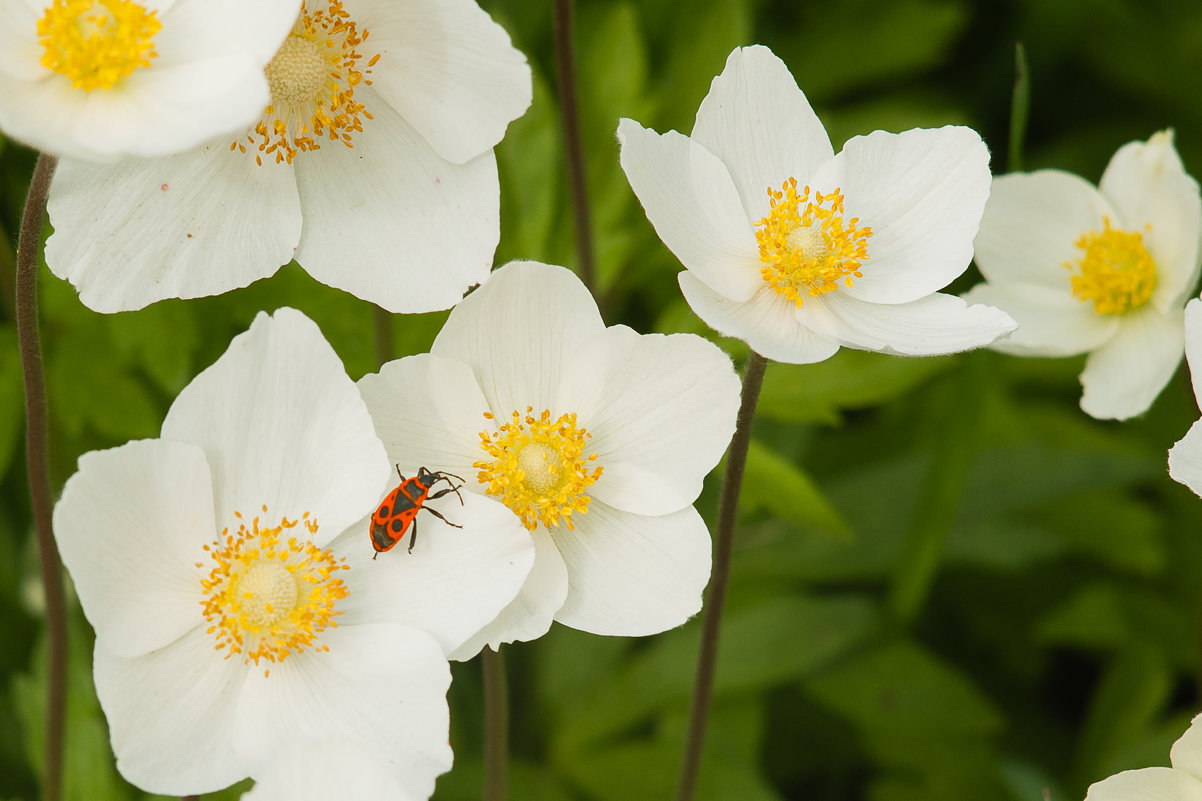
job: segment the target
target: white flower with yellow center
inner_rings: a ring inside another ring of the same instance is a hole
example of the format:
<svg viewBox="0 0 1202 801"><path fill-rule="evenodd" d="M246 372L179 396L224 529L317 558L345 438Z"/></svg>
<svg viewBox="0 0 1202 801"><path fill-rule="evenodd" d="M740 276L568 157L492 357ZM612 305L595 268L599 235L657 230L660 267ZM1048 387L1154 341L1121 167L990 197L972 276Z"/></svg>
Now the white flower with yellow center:
<svg viewBox="0 0 1202 801"><path fill-rule="evenodd" d="M852 139L835 155L824 128L783 63L764 46L734 49L701 105L690 137L672 131L661 135L625 118L618 126L622 168L661 239L687 269L678 275L681 288L693 311L718 332L744 340L755 352L779 362L812 363L831 357L840 346L908 355L944 354L985 345L1015 326L1006 314L937 292L967 269L972 253L972 242L989 189L988 152L976 131L956 126L892 134L879 131Z"/></svg>
<svg viewBox="0 0 1202 801"><path fill-rule="evenodd" d="M647 635L677 626L700 608L701 594L709 576L711 544L707 528L693 506L704 477L717 463L733 434L740 385L728 358L714 345L694 335L640 335L625 326L606 327L589 292L570 270L532 262L514 262L504 267L454 309L428 354L393 361L358 383L389 454L406 454L467 478L466 489L501 500L525 526L536 549L536 562L518 598L491 624L451 656L468 659L486 644L532 639L545 633L553 620L598 634Z"/></svg>
<svg viewBox="0 0 1202 801"><path fill-rule="evenodd" d="M259 110L261 118L242 133L213 139L195 150L162 159L129 159L112 166L61 162L50 192L49 214L56 231L47 243L47 263L55 274L74 283L86 305L104 313L132 309L169 297L191 298L221 293L270 275L294 258L312 277L396 312L422 312L448 308L488 275L499 236L499 188L493 147L531 102L531 74L524 56L512 47L507 33L471 0L305 0L299 17L265 70L272 96Z"/></svg>
<svg viewBox="0 0 1202 801"><path fill-rule="evenodd" d="M295 17L297 0L263 0L251 4L232 0L6 0L0 4L0 130L38 149L60 156L106 162L122 156L161 156L188 150L218 134L230 134L254 119L270 95L263 71Z"/></svg>
<svg viewBox="0 0 1202 801"><path fill-rule="evenodd" d="M976 241L976 261L987 281L965 294L967 300L997 305L1019 321L1019 329L992 346L1000 351L1025 356L1065 356L1090 353L1081 380L1084 390L1080 406L1093 417L1123 419L1145 412L1174 373L1183 353L1182 309L1197 282L1202 211L1197 182L1187 175L1173 144L1171 131L1163 131L1144 142L1128 142L1112 158L1097 188L1072 173L1050 169L1005 175L995 180Z"/></svg>
<svg viewBox="0 0 1202 801"><path fill-rule="evenodd" d="M515 597L533 563L533 549L520 523L500 504L472 494L443 508L456 529L426 515L417 548L372 561L368 516L397 479L361 397L317 327L300 313L289 309L263 315L174 400L159 438L83 455L54 512L55 535L88 619L96 630L94 678L122 775L147 791L174 796L206 793L267 769L269 761L310 739L347 741L394 774L395 781L416 797L429 797L435 776L450 767L446 691L450 678L444 654L458 648Z"/></svg>
<svg viewBox="0 0 1202 801"><path fill-rule="evenodd" d="M1196 716L1187 730L1173 745L1170 752L1171 767L1153 767L1123 771L1091 785L1088 789L1085 801L1202 801L1202 716Z"/></svg>

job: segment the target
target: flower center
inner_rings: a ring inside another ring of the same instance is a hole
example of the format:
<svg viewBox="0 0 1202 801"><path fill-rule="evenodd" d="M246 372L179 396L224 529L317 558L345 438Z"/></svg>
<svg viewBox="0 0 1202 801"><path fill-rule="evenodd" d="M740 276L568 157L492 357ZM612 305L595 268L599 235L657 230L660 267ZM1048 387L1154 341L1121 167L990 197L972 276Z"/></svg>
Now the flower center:
<svg viewBox="0 0 1202 801"><path fill-rule="evenodd" d="M808 185L798 194L796 178L789 178L779 190L768 189L771 206L770 214L755 223L764 280L776 292L802 307L804 294L815 296L835 290L841 278L850 287L855 277L862 277L859 268L868 257L867 242L872 235L871 228L858 226L859 218L844 219L844 199L839 188L827 194L811 190Z"/></svg>
<svg viewBox="0 0 1202 801"><path fill-rule="evenodd" d="M37 23L38 39L45 49L41 63L54 72L69 78L75 88L84 90L109 89L139 68L147 67L156 55L153 39L162 26L154 11L148 11L142 6L128 0L54 0Z"/></svg>
<svg viewBox="0 0 1202 801"><path fill-rule="evenodd" d="M537 418L532 415L533 407L527 407L525 415L513 411L512 421L501 426L496 434L481 431L481 447L492 459L475 462L473 466L479 468L478 480L485 485L487 494L496 496L519 516L528 530L534 530L540 522L548 528L562 524L573 529L571 516L574 512L587 513L590 498L585 491L602 475L602 467L596 466L590 474L588 463L598 458L596 453L585 455L586 439L591 436L585 429L577 427L575 414L564 414L554 421L547 409ZM486 419L495 419L493 414L485 413Z"/></svg>
<svg viewBox="0 0 1202 801"><path fill-rule="evenodd" d="M1100 314L1123 314L1146 304L1154 291L1157 279L1155 262L1144 246L1141 232L1128 232L1112 229L1108 218L1103 217L1104 227L1102 232L1090 231L1079 238L1075 245L1085 253L1077 263L1065 263L1065 267L1071 270L1079 268L1080 272L1071 276L1072 293L1081 300L1093 302L1095 311Z"/></svg>
<svg viewBox="0 0 1202 801"><path fill-rule="evenodd" d="M304 537L283 535L301 523L309 536L316 532L318 524L305 513L300 520L283 519L274 527L262 527L256 516L248 528L240 513L234 513L240 524L234 534L227 527L214 544L205 546L212 560L209 576L201 582L206 597L202 602L209 633L215 634L217 650L227 650L226 658L242 653L244 663L277 662L306 648L326 649L317 643L319 632L335 624L335 602L348 594L345 584L334 574L349 567Z"/></svg>
<svg viewBox="0 0 1202 801"><path fill-rule="evenodd" d="M354 96L355 87L361 83L371 86L370 72L381 56L374 53L363 65L364 54L357 49L368 37L368 30L359 30L342 6L341 0L306 0L292 31L265 69L271 93L271 105L267 106L263 117L246 136L246 143L235 141L229 148L246 154L248 148L256 150L256 162L261 165L264 154L279 162L291 163L298 152L317 150L323 137L353 148L352 132L362 130L362 118L372 119L372 115ZM325 6L314 11L308 10L315 2Z"/></svg>

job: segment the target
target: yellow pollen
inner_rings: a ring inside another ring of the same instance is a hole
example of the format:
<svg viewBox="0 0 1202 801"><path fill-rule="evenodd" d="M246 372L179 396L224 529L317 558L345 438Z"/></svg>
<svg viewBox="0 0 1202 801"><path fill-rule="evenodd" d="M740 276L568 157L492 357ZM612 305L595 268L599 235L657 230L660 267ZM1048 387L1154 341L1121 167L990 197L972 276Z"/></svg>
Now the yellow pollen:
<svg viewBox="0 0 1202 801"><path fill-rule="evenodd" d="M351 147L353 132L362 131L362 120L374 118L354 96L356 85L371 85L370 71L380 58L380 54L367 55L359 49L370 33L365 29L361 31L342 6L341 0L306 0L291 33L265 69L272 99L259 123L242 139L231 143L230 149L245 153L253 149L258 165L267 156L277 163L291 163L299 152L320 149L322 138Z"/></svg>
<svg viewBox="0 0 1202 801"><path fill-rule="evenodd" d="M1093 301L1095 312L1101 314L1122 314L1142 306L1148 302L1156 286L1157 277L1155 262L1144 246L1141 232L1128 232L1112 229L1109 218L1103 217L1104 227L1102 232L1092 231L1081 236L1074 245L1085 253L1077 263L1066 262L1064 266L1070 270L1079 269L1079 273L1071 276L1072 293L1081 301Z"/></svg>
<svg viewBox="0 0 1202 801"><path fill-rule="evenodd" d="M771 210L768 215L755 223L764 280L774 291L802 307L805 294L816 296L835 290L841 279L850 287L855 277L863 277L859 267L868 259L867 243L872 234L871 228L858 226L859 218L844 219L844 199L839 188L830 193L814 192L807 185L798 193L796 178L788 178L779 190L768 188Z"/></svg>
<svg viewBox="0 0 1202 801"><path fill-rule="evenodd" d="M496 434L480 432L481 446L491 459L475 462L473 466L479 468L478 480L486 486L486 493L497 497L519 516L528 530L534 530L540 522L547 528L562 525L573 528L572 513L587 513L590 498L585 491L603 474L601 465L589 470L589 463L598 458L596 453L585 455L586 440L591 436L585 429L577 427L575 414L563 414L554 421L547 409L535 418L532 407L527 407L525 415L514 410L511 422L500 426ZM484 413L487 419L495 419L491 413Z"/></svg>
<svg viewBox="0 0 1202 801"><path fill-rule="evenodd" d="M335 602L349 594L345 585L335 574L350 567L309 541L318 524L306 513L298 520L281 519L277 526L263 527L257 515L248 526L240 513L234 513L239 522L236 533L226 528L216 542L204 548L211 557L209 577L200 581L206 597L202 602L209 633L215 635L217 650L226 650L226 659L241 653L244 663L277 662L304 649L329 650L317 642L320 632L335 625ZM299 538L285 533L301 524L307 534Z"/></svg>
<svg viewBox="0 0 1202 801"><path fill-rule="evenodd" d="M138 69L148 66L157 55L153 40L162 26L155 13L130 0L54 0L37 23L37 33L45 51L41 63L49 69L70 79L74 87L86 91L109 89Z"/></svg>

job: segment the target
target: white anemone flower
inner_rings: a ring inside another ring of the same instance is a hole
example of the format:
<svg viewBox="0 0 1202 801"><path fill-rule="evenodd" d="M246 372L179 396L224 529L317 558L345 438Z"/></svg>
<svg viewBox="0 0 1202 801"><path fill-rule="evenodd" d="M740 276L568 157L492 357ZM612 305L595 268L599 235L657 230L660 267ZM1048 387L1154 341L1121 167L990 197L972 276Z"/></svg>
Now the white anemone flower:
<svg viewBox="0 0 1202 801"><path fill-rule="evenodd" d="M127 155L160 156L187 150L218 134L230 134L252 122L270 96L263 70L285 36L296 14L297 0L263 0L254 3L226 0L7 0L0 4L0 130L38 149L56 155L103 162Z"/></svg>
<svg viewBox="0 0 1202 801"><path fill-rule="evenodd" d="M379 763L361 748L344 741L307 741L281 752L261 771L254 776L256 786L242 795L242 801L323 801L336 798L345 801L418 801L418 797L408 792L389 768Z"/></svg>
<svg viewBox="0 0 1202 801"><path fill-rule="evenodd" d="M649 635L679 625L699 610L710 570L711 543L707 527L692 505L733 434L740 384L727 355L697 335L640 335L625 326L605 327L591 294L571 271L531 261L507 264L455 308L428 353L390 362L358 383L389 454L407 454L466 477L468 490L501 499L525 525L536 550L535 564L517 599L491 624L451 656L468 659L483 646L541 637L555 620L583 631L613 635Z"/></svg>
<svg viewBox="0 0 1202 801"><path fill-rule="evenodd" d="M1185 436L1170 449L1168 456L1169 473L1173 479L1187 486L1202 497L1202 419L1193 424ZM1193 388L1196 400L1202 407L1202 300L1195 298L1187 304L1184 314L1185 355L1190 368Z"/></svg>
<svg viewBox="0 0 1202 801"><path fill-rule="evenodd" d="M1170 752L1171 767L1154 767L1124 771L1092 784L1088 789L1085 801L1202 801L1202 716L1196 716L1187 730L1173 745Z"/></svg>
<svg viewBox="0 0 1202 801"><path fill-rule="evenodd" d="M1161 131L1145 142L1130 142L1115 152L1097 188L1075 174L1053 169L997 177L976 240L976 261L986 280L966 294L967 300L995 304L1020 322L1017 331L993 344L998 351L1027 356L1069 356L1089 352L1082 379L1081 409L1097 419L1125 419L1145 412L1178 368L1184 348L1182 310L1197 281L1202 214L1198 183L1186 173L1168 131Z"/></svg>
<svg viewBox="0 0 1202 801"><path fill-rule="evenodd" d="M661 135L625 118L618 126L622 168L660 238L687 269L678 275L681 289L694 312L718 332L744 340L756 353L779 362L812 363L831 357L840 346L905 355L944 354L982 346L1015 327L1008 315L987 306L968 306L957 297L937 292L966 270L990 181L988 151L975 130L957 126L892 134L880 131L850 139L836 155L824 128L784 64L766 47L735 48L701 105L690 137L673 131Z"/></svg>
<svg viewBox="0 0 1202 801"><path fill-rule="evenodd" d="M531 101L531 74L524 56L512 47L507 33L471 0L306 0L295 25L266 68L272 98L259 122L241 134L215 138L193 150L163 159L132 159L100 166L70 161L60 163L50 191L48 211L56 230L47 244L46 259L52 271L76 286L85 305L102 313L136 309L165 298L191 298L222 293L271 275L294 258L314 278L398 313L424 312L454 306L467 288L487 278L499 236L499 186L493 147Z"/></svg>
<svg viewBox="0 0 1202 801"><path fill-rule="evenodd" d="M143 790L175 796L211 792L265 769L270 759L309 739L349 741L393 773L408 793L425 799L451 762L445 694L450 678L445 653L458 647L515 597L534 560L528 536L501 504L469 493L443 508L454 529L430 517L412 554L398 549L373 562L367 518L396 478L361 397L317 327L299 312L284 308L271 317L261 314L216 363L196 377L177 397L164 422L161 436L83 455L54 512L54 533L88 619L95 629L94 678L121 774Z"/></svg>

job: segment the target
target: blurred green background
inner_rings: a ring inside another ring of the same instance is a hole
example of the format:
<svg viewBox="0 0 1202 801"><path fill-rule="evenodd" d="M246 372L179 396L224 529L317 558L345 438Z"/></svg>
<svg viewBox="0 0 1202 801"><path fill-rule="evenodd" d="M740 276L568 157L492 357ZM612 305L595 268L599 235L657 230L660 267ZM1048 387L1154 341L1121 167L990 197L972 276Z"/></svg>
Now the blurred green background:
<svg viewBox="0 0 1202 801"><path fill-rule="evenodd" d="M1202 501L1166 476L1165 453L1199 415L1184 367L1146 416L1124 424L1094 422L1077 408L1082 360L1024 361L987 352L916 361L844 351L825 364L768 367L744 491L715 703L698 798L913 801L1031 801L1082 798L1088 784L1120 769L1167 763L1168 748L1199 707ZM856 134L960 122L978 128L992 149L994 172L1005 172L1016 41L1024 43L1030 67L1030 121L1023 156L1027 168L1063 167L1096 182L1115 148L1171 125L1190 173L1202 173L1202 5L1193 0L843 0L831 3L737 0L580 1L576 21L580 94L604 315L642 331L705 331L678 295L675 258L659 243L618 167L614 130L621 115L658 129L690 130L697 105L733 47L760 41L784 58L838 144ZM69 476L80 453L154 435L173 396L263 309L293 305L316 319L355 378L378 367L371 306L313 281L294 265L274 278L219 298L161 303L140 312L102 317L80 306L71 287L44 272L42 298L55 488ZM668 797L678 769L699 628L697 622L646 640L599 638L558 627L537 642L506 648L513 710L511 798L616 801ZM44 655L37 569L22 456L22 389L12 321L12 264L17 224L34 154L0 142L0 633L0 800L37 795ZM555 92L550 2L484 1L535 66L535 103L498 148L503 196L500 263L518 257L574 265L573 234ZM66 798L144 799L117 775L90 680L90 632L74 604ZM483 780L480 665L457 665L450 697L457 768L439 781L439 800L478 799ZM394 318L395 355L426 351L446 314ZM713 521L717 474L697 505ZM742 343L721 340L739 363L746 357ZM952 289L965 289L977 280L972 269Z"/></svg>

